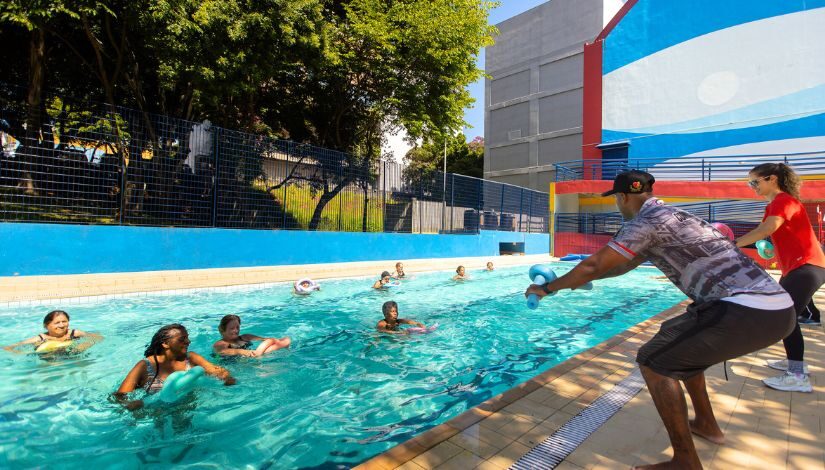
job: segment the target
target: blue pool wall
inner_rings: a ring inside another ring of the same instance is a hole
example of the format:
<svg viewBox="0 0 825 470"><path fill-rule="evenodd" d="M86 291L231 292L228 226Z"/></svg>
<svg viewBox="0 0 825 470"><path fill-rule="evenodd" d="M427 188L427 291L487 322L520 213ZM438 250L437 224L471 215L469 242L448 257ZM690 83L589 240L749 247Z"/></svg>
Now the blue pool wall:
<svg viewBox="0 0 825 470"><path fill-rule="evenodd" d="M12 276L105 273L312 264L380 260L486 256L499 255L499 242L525 242L525 254L549 253L549 235L514 232L483 231L479 234L463 235L244 230L205 228L182 228L6 223L0 223L0 276Z"/></svg>

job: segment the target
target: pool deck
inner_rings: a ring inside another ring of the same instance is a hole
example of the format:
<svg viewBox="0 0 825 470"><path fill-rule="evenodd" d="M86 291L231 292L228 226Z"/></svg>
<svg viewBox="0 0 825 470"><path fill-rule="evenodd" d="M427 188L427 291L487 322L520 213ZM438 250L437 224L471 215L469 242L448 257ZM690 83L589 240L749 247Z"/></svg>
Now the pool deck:
<svg viewBox="0 0 825 470"><path fill-rule="evenodd" d="M417 470L426 469L506 469L634 370L636 350L657 332L661 322L684 312L685 302L663 312L452 419L359 465L356 470L391 469ZM806 354L814 387L814 393L781 392L764 387L760 379L779 373L764 366L765 360L785 358L781 343L729 362L729 381L725 380L722 365L713 366L706 374L711 401L718 421L726 435L727 443L719 446L699 438L694 439L704 468L725 469L825 469L825 449L822 445L825 429L825 335L821 327L804 327ZM556 469L614 469L669 460L672 456L668 438L647 389L638 394L562 462ZM825 291L821 290L815 298L818 304L825 304Z"/></svg>
<svg viewBox="0 0 825 470"><path fill-rule="evenodd" d="M519 256L490 256L484 257L370 261L342 263L235 268L90 274L0 277L0 306L34 305L50 303L54 299L66 299L69 303L85 300L90 297L110 298L139 293L181 293L193 289L216 289L294 281L305 278L320 280L333 278L370 276L376 279L384 269L392 272L396 261L403 261L407 273L444 270L451 273L459 265L464 265L469 270L481 269L491 260L496 268L509 266L551 262L555 259L546 254Z"/></svg>

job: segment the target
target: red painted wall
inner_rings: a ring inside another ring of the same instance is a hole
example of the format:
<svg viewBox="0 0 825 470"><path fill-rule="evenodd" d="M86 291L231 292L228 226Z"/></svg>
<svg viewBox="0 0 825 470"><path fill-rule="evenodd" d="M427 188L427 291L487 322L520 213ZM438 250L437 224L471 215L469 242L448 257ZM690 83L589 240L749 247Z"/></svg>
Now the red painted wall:
<svg viewBox="0 0 825 470"><path fill-rule="evenodd" d="M554 238L554 252L555 256L560 257L570 254L591 254L604 246L613 237L606 235L600 235L584 234L568 232L557 232Z"/></svg>
<svg viewBox="0 0 825 470"><path fill-rule="evenodd" d="M601 165L594 166L589 160L601 160L601 150L595 147L601 143L602 123L602 46L603 42L599 40L591 44L585 44L584 49L583 110L582 157L585 161L584 166L584 173L588 179L596 179L601 178ZM594 169L599 174L594 174Z"/></svg>

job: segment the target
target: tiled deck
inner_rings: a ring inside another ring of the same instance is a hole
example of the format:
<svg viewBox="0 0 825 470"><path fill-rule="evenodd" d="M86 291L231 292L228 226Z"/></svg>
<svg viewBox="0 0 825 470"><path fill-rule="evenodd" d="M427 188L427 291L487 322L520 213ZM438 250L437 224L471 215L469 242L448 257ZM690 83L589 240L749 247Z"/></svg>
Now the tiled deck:
<svg viewBox="0 0 825 470"><path fill-rule="evenodd" d="M529 381L472 409L445 423L360 465L358 470L377 469L506 469L533 447L548 437L581 410L610 389L636 367L634 360L636 349L658 331L660 322L683 312L685 304L681 304L565 362ZM764 366L765 360L784 358L784 351L780 343L769 348L729 362L729 381L725 381L723 368L720 364L707 371L707 382L716 417L726 435L727 443L719 447L697 437L695 442L705 468L728 469L825 469L825 368L825 334L821 328L806 327L802 329L806 339L806 359L809 363L814 392L809 394L774 391L763 386L760 379L779 373ZM613 469L668 460L672 456L666 431L645 388L556 468L563 469ZM818 304L825 304L825 292L816 297Z"/></svg>

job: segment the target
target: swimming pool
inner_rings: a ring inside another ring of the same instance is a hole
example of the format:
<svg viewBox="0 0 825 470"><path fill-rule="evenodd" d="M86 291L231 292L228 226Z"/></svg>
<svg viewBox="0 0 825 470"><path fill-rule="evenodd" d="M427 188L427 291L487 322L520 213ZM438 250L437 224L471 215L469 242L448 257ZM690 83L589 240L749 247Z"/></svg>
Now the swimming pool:
<svg viewBox="0 0 825 470"><path fill-rule="evenodd" d="M350 279L322 282L322 290L308 297L293 296L289 284L236 292L203 292L172 296L127 297L89 304L0 309L0 344L10 344L40 332L41 319L52 307L66 309L72 316L71 327L103 334L107 339L78 357L46 362L31 355L0 354L0 467L95 467L109 465L124 468L178 465L262 468L330 468L353 466L500 393L684 299L671 284L650 279L660 271L642 268L620 278L597 282L593 291L566 292L545 299L536 311L527 310L522 294L528 283L525 266L488 272L470 271L473 281L450 282L451 272L426 273L384 292L369 289L374 279ZM127 412L109 399L159 326L179 321L189 329L192 350L230 369L239 384L231 388L210 380L187 401L165 412ZM210 345L219 338L216 325L225 313L238 313L243 319L242 331L271 336L291 335L293 346L263 359L214 360ZM441 324L437 331L428 335L403 336L381 335L374 330L384 301L398 301L400 317ZM554 267L559 274L573 265L561 262Z"/></svg>

